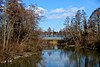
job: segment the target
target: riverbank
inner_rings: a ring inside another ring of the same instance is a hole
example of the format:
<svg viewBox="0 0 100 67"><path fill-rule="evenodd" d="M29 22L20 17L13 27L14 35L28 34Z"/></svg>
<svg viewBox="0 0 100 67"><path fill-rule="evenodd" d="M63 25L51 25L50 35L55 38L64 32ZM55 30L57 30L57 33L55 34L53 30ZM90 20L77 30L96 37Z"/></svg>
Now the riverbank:
<svg viewBox="0 0 100 67"><path fill-rule="evenodd" d="M94 50L84 49L80 49L76 48L78 49L73 48L61 49L56 49L52 48L52 49L49 48L47 49L42 50L41 54L39 55L35 55L27 57L23 57L15 60L11 63L8 63L8 65L4 64L1 64L0 67L57 67L55 66L62 67L67 67L71 66L74 67L81 66L79 67L83 66L86 67L90 67L94 66L99 67L98 65L100 65L100 64L97 63L100 63L100 53Z"/></svg>
<svg viewBox="0 0 100 67"><path fill-rule="evenodd" d="M29 49L27 46L25 50L24 48L24 51L15 52L18 50L14 51L12 51L8 52L10 51L6 52L8 51L3 51L0 55L0 64L11 63L15 60L22 58L29 57L34 55L35 56L39 55L41 52L46 46L45 44L44 46L42 42L41 44L37 44L33 46L32 45ZM42 46L41 47L41 45L42 45Z"/></svg>
<svg viewBox="0 0 100 67"><path fill-rule="evenodd" d="M0 62L1 64L4 63L11 63L15 60L22 58L29 57L33 55L36 55L38 53L30 52L25 52L19 55L17 55L13 57L9 58L9 60L3 60Z"/></svg>
<svg viewBox="0 0 100 67"><path fill-rule="evenodd" d="M70 45L69 45L65 43L63 44L59 44L56 46L61 47L64 49L69 48L80 48L85 49L96 50L100 50L100 48L94 47L82 46Z"/></svg>

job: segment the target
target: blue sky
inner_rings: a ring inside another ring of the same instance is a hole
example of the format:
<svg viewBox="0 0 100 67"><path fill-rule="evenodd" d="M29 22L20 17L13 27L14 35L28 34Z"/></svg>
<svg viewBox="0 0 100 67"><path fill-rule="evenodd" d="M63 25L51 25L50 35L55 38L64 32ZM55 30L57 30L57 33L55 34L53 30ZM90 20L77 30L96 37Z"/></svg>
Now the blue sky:
<svg viewBox="0 0 100 67"><path fill-rule="evenodd" d="M98 0L23 0L23 3L25 3L27 7L29 4L36 4L39 9L45 11L43 12L45 13L41 14L45 16L42 21L39 22L39 26L44 30L47 30L49 26L50 27L52 28L50 29L54 29L56 31L60 31L58 30L63 29L64 25L64 19L68 16L73 17L75 15L76 11L80 9L80 10L84 9L88 16L89 17L92 12L93 11L97 8L100 7L100 1Z"/></svg>

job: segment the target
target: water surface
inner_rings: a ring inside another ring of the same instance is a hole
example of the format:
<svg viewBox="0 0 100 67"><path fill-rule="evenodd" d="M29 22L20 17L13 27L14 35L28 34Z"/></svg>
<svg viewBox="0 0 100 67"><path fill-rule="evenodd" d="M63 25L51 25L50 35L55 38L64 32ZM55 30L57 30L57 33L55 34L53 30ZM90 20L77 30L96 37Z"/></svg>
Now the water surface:
<svg viewBox="0 0 100 67"><path fill-rule="evenodd" d="M7 66L4 64L0 64L0 67L100 67L100 56L99 52L93 50L83 49L79 49L69 48L64 50L62 49L47 49L42 51L41 54L36 55L38 56L33 56L25 58L23 58L16 60L12 63L8 64Z"/></svg>

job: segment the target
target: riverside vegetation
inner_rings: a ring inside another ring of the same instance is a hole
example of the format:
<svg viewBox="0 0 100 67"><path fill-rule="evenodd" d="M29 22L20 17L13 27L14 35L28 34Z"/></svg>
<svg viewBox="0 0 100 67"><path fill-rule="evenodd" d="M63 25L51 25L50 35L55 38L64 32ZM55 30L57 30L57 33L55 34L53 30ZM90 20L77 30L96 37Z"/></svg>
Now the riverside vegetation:
<svg viewBox="0 0 100 67"><path fill-rule="evenodd" d="M30 53L35 52L40 49L41 49L40 45L38 43L41 41L38 38L39 31L38 28L38 22L41 18L41 16L39 16L39 14L35 11L39 10L36 6L32 5L31 4L28 8L24 7L24 6L21 0L0 0L0 62L8 62L8 60L12 60L15 58L13 57L27 55L32 55L28 53L32 52ZM29 54L26 54L27 53Z"/></svg>
<svg viewBox="0 0 100 67"><path fill-rule="evenodd" d="M65 22L65 26L64 30L62 30L63 35L65 35L67 37L71 37L72 41L76 47L83 47L88 48L99 49L100 47L100 8L96 8L98 9L94 10L88 20L87 21L87 16L85 11L84 10L80 11L82 10L78 10L75 16L76 17L70 18L71 17L66 17Z"/></svg>
<svg viewBox="0 0 100 67"><path fill-rule="evenodd" d="M39 19L40 20L42 16L40 16L38 11L40 11L41 14L42 12L36 6L32 5L31 5L27 8L24 6L21 0L0 0L0 62L4 61L7 62L9 61L7 60L13 60L16 56L31 55L32 55L32 53L36 54L40 52L41 51L43 47L40 43L42 43L41 39L37 37L41 34L43 34L46 32L42 32L40 28L39 30L38 23ZM72 37L72 42L74 42L75 47L81 47L96 48L100 48L100 15L100 8L94 10L89 19L90 20L87 20L87 16L84 10L78 10L74 18L67 17L65 20L65 25L66 25L64 29L58 32L56 32L56 34L63 35L65 35L67 39L67 37ZM47 33L51 32L50 31L50 28L49 31Z"/></svg>

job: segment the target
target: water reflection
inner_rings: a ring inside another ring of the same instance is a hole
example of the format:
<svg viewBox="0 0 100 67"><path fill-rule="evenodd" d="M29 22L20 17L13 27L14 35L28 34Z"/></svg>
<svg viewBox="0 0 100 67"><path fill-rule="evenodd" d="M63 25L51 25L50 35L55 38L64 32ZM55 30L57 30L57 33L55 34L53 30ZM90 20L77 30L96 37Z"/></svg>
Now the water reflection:
<svg viewBox="0 0 100 67"><path fill-rule="evenodd" d="M98 53L94 51L86 49L85 50L83 49L74 49L74 51L70 49L71 50L66 49L68 50L63 50L60 49L56 50L45 50L41 53L43 54L42 57L43 59L39 62L41 62L41 66L40 64L39 67L99 67L100 63L100 57Z"/></svg>
<svg viewBox="0 0 100 67"><path fill-rule="evenodd" d="M69 48L65 50L61 49L57 49L57 48L55 49L47 49L42 51L41 54L34 56L26 58L19 59L10 64L7 65L7 66L4 64L0 64L0 67L99 67L100 65L100 54L96 51L85 49L79 49Z"/></svg>

